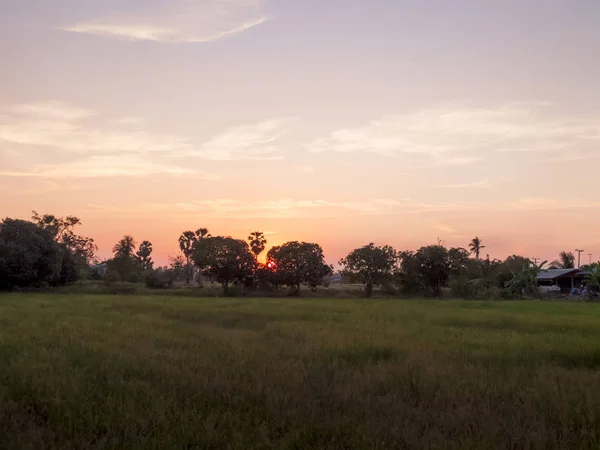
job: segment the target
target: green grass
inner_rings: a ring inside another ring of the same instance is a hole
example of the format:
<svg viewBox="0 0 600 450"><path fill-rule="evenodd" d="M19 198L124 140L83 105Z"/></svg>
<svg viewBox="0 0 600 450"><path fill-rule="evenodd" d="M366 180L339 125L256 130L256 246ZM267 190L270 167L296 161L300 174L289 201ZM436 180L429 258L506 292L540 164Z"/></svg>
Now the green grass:
<svg viewBox="0 0 600 450"><path fill-rule="evenodd" d="M0 449L9 449L301 449L394 448L417 449L600 449L600 305L545 302L497 302L310 299L208 299L172 297L49 295L0 295Z"/></svg>

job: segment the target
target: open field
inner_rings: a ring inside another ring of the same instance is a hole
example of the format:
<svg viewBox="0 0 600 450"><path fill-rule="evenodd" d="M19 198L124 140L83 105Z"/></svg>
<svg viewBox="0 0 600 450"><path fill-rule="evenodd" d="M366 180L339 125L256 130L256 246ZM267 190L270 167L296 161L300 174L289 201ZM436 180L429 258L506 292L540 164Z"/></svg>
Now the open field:
<svg viewBox="0 0 600 450"><path fill-rule="evenodd" d="M600 448L600 305L540 302L384 301L323 299L206 299L128 296L0 295L0 449L139 449L272 448L279 449L412 448L467 449L484 448L573 449Z"/></svg>

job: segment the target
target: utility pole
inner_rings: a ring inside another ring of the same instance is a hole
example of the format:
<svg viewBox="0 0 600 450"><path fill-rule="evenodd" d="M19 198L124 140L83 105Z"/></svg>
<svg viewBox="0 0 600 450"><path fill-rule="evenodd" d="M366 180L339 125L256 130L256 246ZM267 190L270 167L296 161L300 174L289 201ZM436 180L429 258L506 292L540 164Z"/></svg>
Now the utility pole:
<svg viewBox="0 0 600 450"><path fill-rule="evenodd" d="M582 249L577 249L574 251L578 252L578 269L580 266L580 256L583 251L584 253L584 250Z"/></svg>
<svg viewBox="0 0 600 450"><path fill-rule="evenodd" d="M592 254L590 253L588 254L589 258L589 263L591 266L592 260Z"/></svg>
<svg viewBox="0 0 600 450"><path fill-rule="evenodd" d="M532 262L533 261L536 266L537 264L537 263L540 258L534 258L536 257L532 258Z"/></svg>

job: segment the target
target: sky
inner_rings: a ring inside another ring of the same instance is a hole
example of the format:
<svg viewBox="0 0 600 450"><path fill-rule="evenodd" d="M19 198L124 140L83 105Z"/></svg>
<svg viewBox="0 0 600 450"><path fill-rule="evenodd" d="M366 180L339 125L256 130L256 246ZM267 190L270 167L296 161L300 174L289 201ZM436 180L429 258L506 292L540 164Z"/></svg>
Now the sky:
<svg viewBox="0 0 600 450"><path fill-rule="evenodd" d="M584 249L581 263L600 258L600 197L598 190L600 149L600 2L594 0L55 0L0 0L0 216L28 218L32 211L81 217L81 233L95 238L102 257L108 257L114 243L125 233L154 244L156 262L163 263L176 252L180 232L207 226L211 233L244 238L253 230L265 231L270 246L296 240L321 243L329 263L335 263L352 249L373 242L407 250L442 241L449 246L465 246L478 235L492 258L514 254L552 260L562 250Z"/></svg>

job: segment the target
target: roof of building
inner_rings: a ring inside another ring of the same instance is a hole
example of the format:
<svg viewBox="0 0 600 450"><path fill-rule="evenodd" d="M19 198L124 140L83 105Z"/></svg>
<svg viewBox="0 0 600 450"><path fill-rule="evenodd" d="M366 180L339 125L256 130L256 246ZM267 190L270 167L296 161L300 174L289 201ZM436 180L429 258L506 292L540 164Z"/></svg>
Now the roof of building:
<svg viewBox="0 0 600 450"><path fill-rule="evenodd" d="M549 269L539 273L537 276L537 280L552 280L562 276L573 275L580 271L577 269Z"/></svg>

